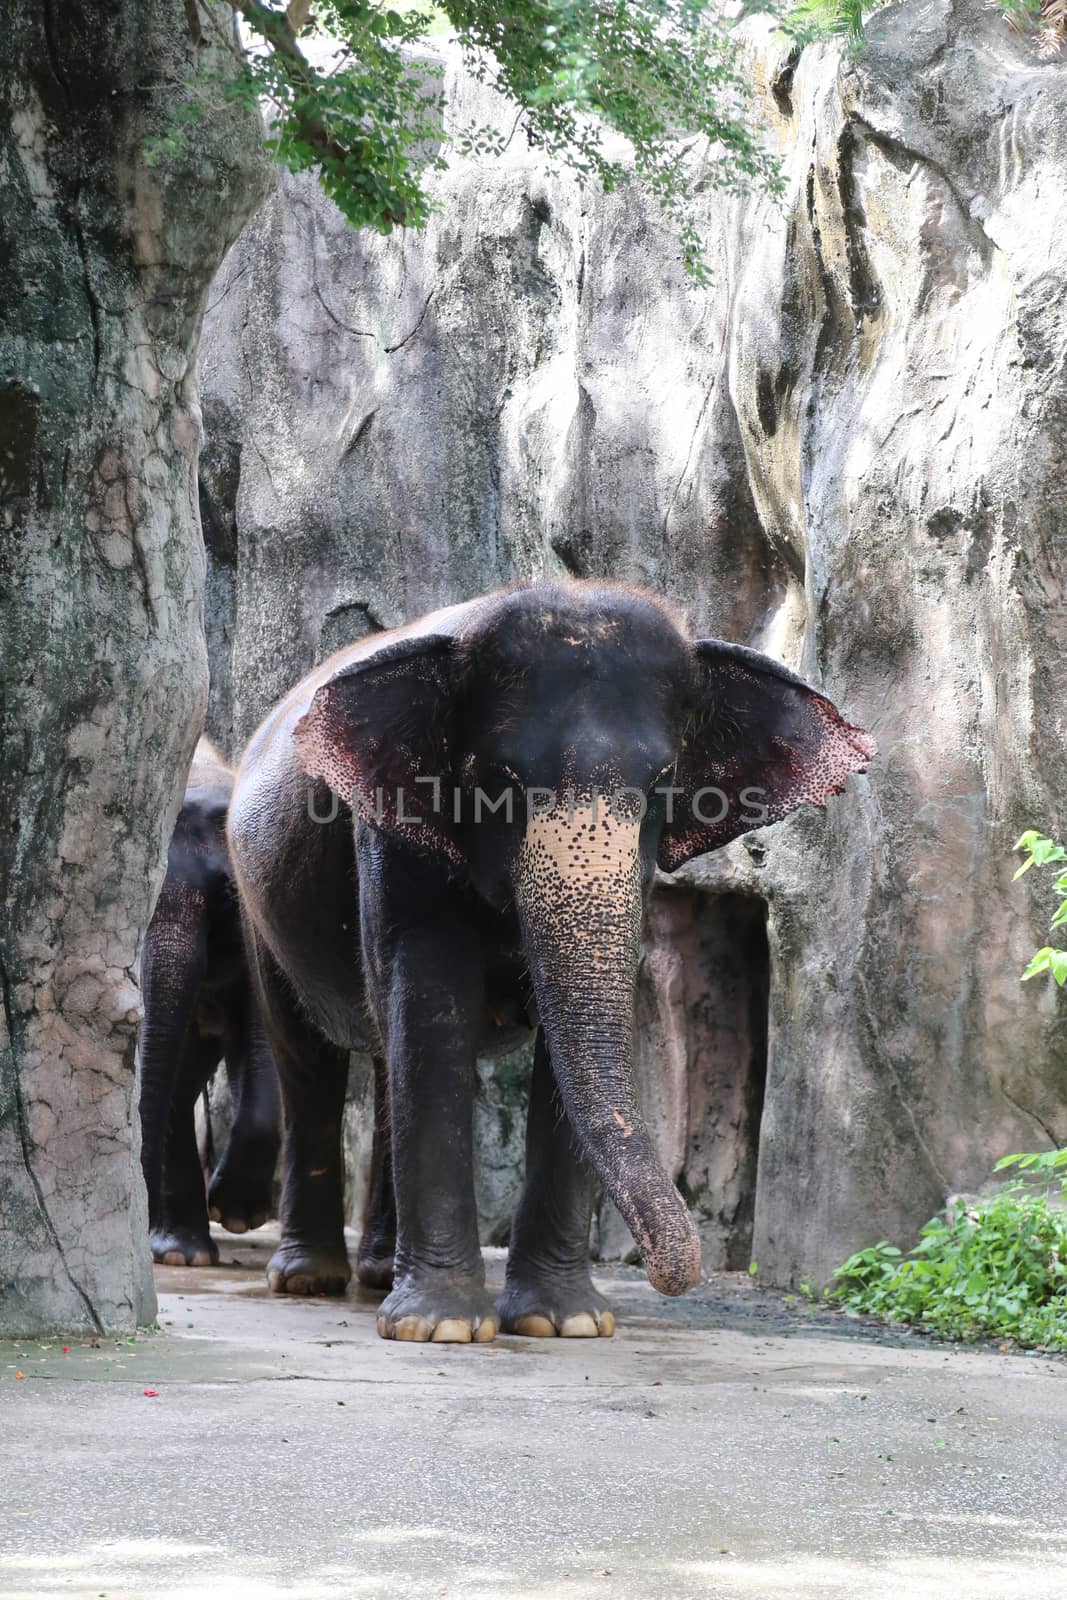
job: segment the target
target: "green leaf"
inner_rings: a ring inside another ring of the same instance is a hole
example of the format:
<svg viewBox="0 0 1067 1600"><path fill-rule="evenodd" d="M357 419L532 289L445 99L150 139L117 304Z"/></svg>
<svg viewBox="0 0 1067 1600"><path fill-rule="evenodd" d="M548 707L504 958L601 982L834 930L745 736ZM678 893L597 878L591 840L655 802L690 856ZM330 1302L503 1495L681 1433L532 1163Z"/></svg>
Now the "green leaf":
<svg viewBox="0 0 1067 1600"><path fill-rule="evenodd" d="M1023 973L1021 981L1026 981L1034 976L1051 969L1051 958L1055 953L1054 948L1045 946L1035 952Z"/></svg>

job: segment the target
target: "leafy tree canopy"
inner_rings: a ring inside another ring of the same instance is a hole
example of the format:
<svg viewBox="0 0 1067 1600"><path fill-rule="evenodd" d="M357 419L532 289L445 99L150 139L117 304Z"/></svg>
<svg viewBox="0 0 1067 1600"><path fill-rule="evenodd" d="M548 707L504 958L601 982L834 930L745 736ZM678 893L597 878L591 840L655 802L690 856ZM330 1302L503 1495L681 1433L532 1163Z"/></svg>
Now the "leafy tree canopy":
<svg viewBox="0 0 1067 1600"><path fill-rule="evenodd" d="M775 160L761 147L736 36L699 0L453 0L434 8L391 7L376 0L320 0L311 11L310 0L200 0L199 26L233 58L217 77L218 93L272 106L269 145L278 160L294 172L318 167L324 188L353 226L421 226L431 210L426 174L445 165L440 67L417 53L430 34L453 30L473 71L518 102L525 137L556 161L612 190L634 173L647 184L677 228L686 268L699 280L706 272L693 201L698 186L778 193L780 182ZM493 129L470 127L452 137L459 154L492 153L507 141ZM156 143L152 158L166 153L206 111L200 90L183 109L182 122ZM628 165L608 149L605 129L624 136L633 151ZM233 12L241 17L248 46L236 41Z"/></svg>

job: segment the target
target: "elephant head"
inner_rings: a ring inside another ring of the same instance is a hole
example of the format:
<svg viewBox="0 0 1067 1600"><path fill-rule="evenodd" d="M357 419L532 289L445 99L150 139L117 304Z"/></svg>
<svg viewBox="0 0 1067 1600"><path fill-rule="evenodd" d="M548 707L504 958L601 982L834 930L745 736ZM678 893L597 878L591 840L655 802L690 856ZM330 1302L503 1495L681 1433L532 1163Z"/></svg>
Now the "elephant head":
<svg viewBox="0 0 1067 1600"><path fill-rule="evenodd" d="M822 804L875 754L871 738L843 720L827 698L766 656L712 639L688 640L667 608L641 591L578 583L533 585L476 603L462 615L456 632L402 638L342 670L319 688L295 735L303 764L377 827L444 862L492 906L515 908L540 1018L561 1094L585 1153L632 1230L653 1285L666 1294L684 1293L699 1277L701 1248L687 1208L656 1157L635 1100L632 1073L633 1011L644 897L657 863L667 871L807 802Z"/></svg>

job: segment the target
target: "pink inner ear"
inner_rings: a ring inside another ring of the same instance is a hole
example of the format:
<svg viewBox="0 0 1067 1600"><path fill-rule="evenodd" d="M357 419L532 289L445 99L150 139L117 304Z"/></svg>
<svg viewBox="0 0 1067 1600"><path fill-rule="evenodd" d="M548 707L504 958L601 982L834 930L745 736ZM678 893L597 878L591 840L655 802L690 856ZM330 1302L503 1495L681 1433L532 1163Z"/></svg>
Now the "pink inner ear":
<svg viewBox="0 0 1067 1600"><path fill-rule="evenodd" d="M328 683L317 691L308 710L295 726L293 739L302 767L310 777L323 779L335 793L351 805L354 790L362 788L361 775L354 751L344 741L341 730L337 725L340 719L330 714L330 687Z"/></svg>
<svg viewBox="0 0 1067 1600"><path fill-rule="evenodd" d="M781 753L777 759L747 760L743 741L718 761L712 759L697 782L687 772L681 779L693 793L704 784L721 787L725 794L737 797L746 789L758 790L767 814L759 824L746 820L738 803L717 823L704 824L694 815L683 815L664 832L659 854L660 866L671 872L695 856L712 852L745 833L777 822L805 803L820 806L844 790L848 776L865 772L878 747L869 733L846 722L827 698L810 690L806 692L806 709L814 725L806 754L801 758L785 740L771 739Z"/></svg>
<svg viewBox="0 0 1067 1600"><path fill-rule="evenodd" d="M830 797L842 792L848 776L863 772L877 753L877 745L869 733L846 722L828 699L813 693L809 702L810 711L822 724L816 755L797 767L783 786L777 820L804 802L822 806ZM773 800L770 809L777 809Z"/></svg>
<svg viewBox="0 0 1067 1600"><path fill-rule="evenodd" d="M428 786L415 784L416 773L407 750L399 744L389 751L345 710L343 688L339 693L331 682L318 689L308 711L295 726L293 738L302 766L311 778L321 778L344 802L359 811L368 824L413 846L444 857L460 868L467 864L450 832L447 817L432 811L432 792Z"/></svg>

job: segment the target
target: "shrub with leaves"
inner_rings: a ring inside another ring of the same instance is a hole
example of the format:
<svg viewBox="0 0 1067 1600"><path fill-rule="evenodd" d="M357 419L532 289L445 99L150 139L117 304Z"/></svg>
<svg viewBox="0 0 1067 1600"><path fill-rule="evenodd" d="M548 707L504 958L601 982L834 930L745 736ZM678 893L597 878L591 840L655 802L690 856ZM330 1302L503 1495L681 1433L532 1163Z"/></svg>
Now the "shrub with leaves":
<svg viewBox="0 0 1067 1600"><path fill-rule="evenodd" d="M1056 866L1067 862L1067 849L1035 830L1027 830L1013 848L1026 851L1026 858L1013 877L1017 879L1034 867ZM1067 951L1055 946L1044 946L1036 951L1022 975L1023 982L1043 972L1049 972L1060 987L1067 983ZM1060 902L1051 919L1050 927L1053 931L1067 924L1067 870L1060 870L1052 886Z"/></svg>
<svg viewBox="0 0 1067 1600"><path fill-rule="evenodd" d="M524 138L570 169L610 190L634 175L648 186L676 227L686 268L700 280L706 273L693 196L702 187L777 193L782 188L776 158L762 146L753 114L752 75L744 70L737 33L702 0L453 0L438 7L392 7L377 0L317 0L313 14L308 0L189 0L198 24L226 56L216 80L218 96L265 103L272 109L269 148L289 170L318 169L325 189L354 227L421 226L432 209L425 176L445 164L448 152L442 130L441 70L419 47L447 21L475 73L508 94L521 108L510 136ZM205 111L201 79L186 117L155 144L156 159L170 151ZM460 153L493 151L505 141L496 129L468 127L453 140ZM605 129L622 135L631 147L627 163L608 152ZM248 35L247 48L233 33L234 12Z"/></svg>
<svg viewBox="0 0 1067 1600"><path fill-rule="evenodd" d="M949 1339L997 1338L1051 1351L1067 1351L1067 1211L1020 1183L1013 1183L988 1199L969 1204L960 1197L922 1229L918 1245L906 1254L885 1241L851 1256L838 1270L826 1295L848 1312L873 1314L892 1324L909 1324ZM1035 1158L1008 1157L1001 1165Z"/></svg>

